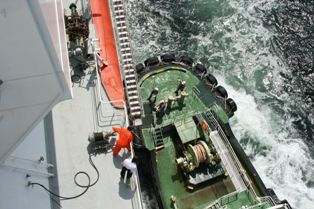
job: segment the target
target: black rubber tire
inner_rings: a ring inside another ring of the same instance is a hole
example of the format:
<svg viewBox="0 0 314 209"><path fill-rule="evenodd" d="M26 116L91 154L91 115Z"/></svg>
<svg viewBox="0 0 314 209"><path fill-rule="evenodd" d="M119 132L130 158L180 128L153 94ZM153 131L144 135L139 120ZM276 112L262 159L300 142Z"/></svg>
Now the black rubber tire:
<svg viewBox="0 0 314 209"><path fill-rule="evenodd" d="M192 66L194 61L193 60L191 57L184 55L180 57L179 61L189 66Z"/></svg>
<svg viewBox="0 0 314 209"><path fill-rule="evenodd" d="M206 75L206 81L212 86L217 86L218 85L218 81L217 80L213 75L209 73L210 74Z"/></svg>
<svg viewBox="0 0 314 209"><path fill-rule="evenodd" d="M219 95L220 97L227 98L228 96L228 94L226 90L223 86L217 86L215 89L215 93Z"/></svg>
<svg viewBox="0 0 314 209"><path fill-rule="evenodd" d="M194 71L198 73L198 72L202 73L202 74L207 72L207 70L205 66L199 63L195 65L194 70Z"/></svg>
<svg viewBox="0 0 314 209"><path fill-rule="evenodd" d="M71 76L71 81L74 83L80 83L81 79L81 76L77 75L79 74L75 74Z"/></svg>
<svg viewBox="0 0 314 209"><path fill-rule="evenodd" d="M232 98L228 98L226 101L226 104L228 108L231 108L229 109L233 112L237 111L237 106L235 102Z"/></svg>
<svg viewBox="0 0 314 209"><path fill-rule="evenodd" d="M140 63L135 66L136 71L138 74L144 71L145 67L144 64Z"/></svg>
<svg viewBox="0 0 314 209"><path fill-rule="evenodd" d="M160 55L160 59L164 62L170 62L175 61L175 55L173 54L165 54L161 56Z"/></svg>
<svg viewBox="0 0 314 209"><path fill-rule="evenodd" d="M159 64L159 60L157 56L149 58L144 61L145 66L153 66Z"/></svg>

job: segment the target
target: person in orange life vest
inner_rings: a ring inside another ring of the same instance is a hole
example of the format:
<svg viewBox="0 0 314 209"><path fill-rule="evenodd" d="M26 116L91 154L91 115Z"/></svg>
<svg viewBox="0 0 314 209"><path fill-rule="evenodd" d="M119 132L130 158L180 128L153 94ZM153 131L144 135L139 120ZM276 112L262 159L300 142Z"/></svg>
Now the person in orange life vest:
<svg viewBox="0 0 314 209"><path fill-rule="evenodd" d="M117 140L114 148L113 149L113 156L117 156L122 148L127 148L129 152L131 151L130 144L133 140L134 137L132 133L132 129L130 126L126 128L114 127L112 127L113 131L119 134L119 138Z"/></svg>

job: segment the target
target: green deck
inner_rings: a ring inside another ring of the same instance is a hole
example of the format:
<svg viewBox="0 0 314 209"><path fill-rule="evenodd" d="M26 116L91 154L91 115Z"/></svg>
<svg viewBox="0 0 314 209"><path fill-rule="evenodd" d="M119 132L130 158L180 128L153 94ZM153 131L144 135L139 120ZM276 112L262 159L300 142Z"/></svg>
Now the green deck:
<svg viewBox="0 0 314 209"><path fill-rule="evenodd" d="M228 117L225 113L222 108L215 104L215 100L211 94L209 88L204 84L195 76L191 72L179 67L172 67L171 69L163 68L145 75L140 81L140 95L143 102L145 117L143 120L144 125L142 130L145 146L150 150L155 150L155 145L151 130L153 122L155 123L155 128L161 127L170 124L174 124L178 133L170 135L163 136L164 148L156 152L157 170L160 183L160 188L163 200L165 204L165 208L172 208L170 197L175 196L178 209L203 208L216 201L220 198L235 191L234 185L229 177L221 177L207 182L199 188L196 188L192 191L188 191L182 176L180 169L176 164L175 159L177 158L176 149L174 145L179 135L180 139L184 143L200 137L200 135L191 116L206 111L210 108L217 114L224 123L228 123ZM156 102L157 103L161 100L166 100L170 95L175 96L175 92L177 85L179 79L186 81L186 91L188 95L185 100L184 105L179 105L176 101L173 105L170 111L166 111L166 114L161 118L156 118L153 108L154 104L149 103L147 99L152 89L158 86L159 92ZM236 200L228 199L228 203L223 203L231 209L240 208L244 205L253 205L257 203L251 197L250 193L247 191L236 195Z"/></svg>
<svg viewBox="0 0 314 209"><path fill-rule="evenodd" d="M140 95L143 100L145 105L144 109L145 111L145 115L149 115L151 112L147 99L150 93L153 88L158 87L159 89L159 93L157 97L156 103L161 100L167 100L169 95L175 96L175 92L177 85L179 79L186 81L187 85L186 91L188 95L185 102L182 106L175 102L173 106L171 111L167 112L163 118L159 120L155 120L157 126L167 123L171 121L176 121L184 119L184 116L191 115L195 113L204 111L213 105L214 100L211 94L208 93L208 87L198 80L198 78L194 76L188 71L179 68L177 68L181 70L169 70L167 71L163 70L157 71L160 73L154 73L150 76L145 76L147 77L141 79L140 84ZM193 86L201 91L199 99L194 99L199 96L197 96L192 89ZM200 101L201 99L207 102Z"/></svg>
<svg viewBox="0 0 314 209"><path fill-rule="evenodd" d="M182 209L195 208L200 205L207 204L218 199L218 198L231 192L236 191L235 190L229 178L224 179L207 186L207 187L190 192L187 190L180 172L178 172L177 166L174 160L176 158L175 153L174 146L171 142L171 140L168 140L167 147L161 150L157 153L157 167L159 174L159 178L161 185L161 189L162 197L166 204L167 208L171 208L171 203L170 199L171 195L175 196L177 200L177 204L178 208Z"/></svg>
<svg viewBox="0 0 314 209"><path fill-rule="evenodd" d="M191 118L186 118L184 123L181 123L181 121L175 123L176 128L182 142L185 143L191 141L200 137L200 135L196 125L192 118L190 117Z"/></svg>

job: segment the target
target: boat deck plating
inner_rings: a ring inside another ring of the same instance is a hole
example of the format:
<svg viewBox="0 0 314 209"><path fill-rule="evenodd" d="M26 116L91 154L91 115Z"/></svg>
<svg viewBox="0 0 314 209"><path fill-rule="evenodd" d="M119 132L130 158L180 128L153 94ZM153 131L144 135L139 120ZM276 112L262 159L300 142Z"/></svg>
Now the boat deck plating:
<svg viewBox="0 0 314 209"><path fill-rule="evenodd" d="M90 176L93 183L97 176L89 161L88 144L89 146L88 137L89 133L108 130L112 127L106 125L124 126L123 121L124 110L118 112L115 108L110 108L110 103L100 105L102 106L97 112L97 105L91 101L95 101L95 74L90 74L83 79L80 85L76 84L73 89L74 95L74 99L70 101L65 101L54 108L52 116L54 127L54 134L55 140L59 188L59 193L63 196L72 196L80 193L83 189L76 186L73 181L74 175L79 171L86 171ZM132 208L132 201L135 191L120 180L120 172L122 159L129 156L124 154L115 158L114 159L110 150L106 153L99 154L92 158L99 171L100 175L98 183L89 189L85 195L73 200L65 200L60 202L63 208ZM83 184L87 184L87 180L84 176L77 179ZM106 115L99 117L101 108L105 108ZM112 117L113 113L117 115L121 115L120 118Z"/></svg>
<svg viewBox="0 0 314 209"><path fill-rule="evenodd" d="M121 100L114 102L110 102L105 93L101 85L101 79L96 75L97 67L91 63L85 74L78 83L73 83L73 90L74 98L69 101L65 101L57 105L52 111L53 131L55 140L56 162L59 189L58 193L63 196L73 196L81 193L84 189L74 185L73 178L78 171L84 171L89 174L92 184L96 179L97 175L94 169L89 162L89 154L96 154L91 152L88 140L88 135L93 132L110 131L112 126L118 126L125 127L128 123L125 109L118 109L113 106L121 106ZM129 157L130 154L121 152L119 156L113 157L110 149L106 151L92 156L93 161L99 171L100 176L98 182L93 186L82 196L73 200L61 200L61 206L64 208L74 208L78 209L95 208L141 208L141 203L138 196L137 177L133 175L130 185L126 185L120 178L121 163L124 158ZM86 185L88 181L85 176L77 176L77 181L81 184ZM82 7L85 12L88 6L82 1L77 4L78 8ZM95 34L90 34L92 40L95 38ZM72 2L68 1L63 4L68 5ZM114 143L114 139L112 139L110 144Z"/></svg>

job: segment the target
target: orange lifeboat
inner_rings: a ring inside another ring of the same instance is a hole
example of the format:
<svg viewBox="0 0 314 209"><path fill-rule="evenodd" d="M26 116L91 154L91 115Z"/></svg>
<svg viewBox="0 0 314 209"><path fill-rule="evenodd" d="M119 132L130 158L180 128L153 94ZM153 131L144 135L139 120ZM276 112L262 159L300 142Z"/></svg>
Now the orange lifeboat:
<svg viewBox="0 0 314 209"><path fill-rule="evenodd" d="M124 102L125 97L123 89L123 85L121 75L118 58L115 40L112 24L109 5L109 0L90 0L90 2L93 18L93 22L96 27L96 31L99 39L100 57L102 58L103 64L100 68L100 75L102 84L105 90L110 101L118 101L112 103L113 106L119 108L124 108Z"/></svg>

